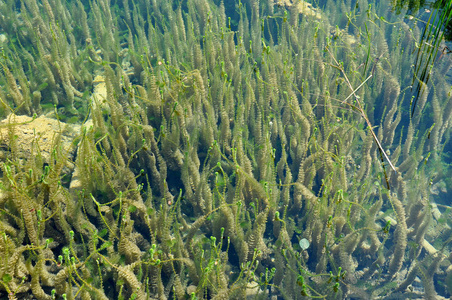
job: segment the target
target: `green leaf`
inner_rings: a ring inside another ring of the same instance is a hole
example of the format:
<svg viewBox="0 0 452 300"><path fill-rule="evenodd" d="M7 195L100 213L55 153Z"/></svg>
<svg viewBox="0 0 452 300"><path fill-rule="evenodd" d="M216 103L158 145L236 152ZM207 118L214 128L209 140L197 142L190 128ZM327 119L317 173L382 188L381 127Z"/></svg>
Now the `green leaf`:
<svg viewBox="0 0 452 300"><path fill-rule="evenodd" d="M49 83L46 82L42 83L42 84L38 86L38 90L41 91L45 89L48 85L48 84Z"/></svg>
<svg viewBox="0 0 452 300"><path fill-rule="evenodd" d="M132 205L130 206L129 206L128 210L130 210L128 211L132 213L135 212L137 209L137 207L133 205Z"/></svg>
<svg viewBox="0 0 452 300"><path fill-rule="evenodd" d="M106 235L108 232L109 231L105 228L101 230L98 234L98 236L102 238L102 237L106 236Z"/></svg>
<svg viewBox="0 0 452 300"><path fill-rule="evenodd" d="M102 250L111 246L112 244L112 242L111 241L107 241L105 242L101 245L101 246L99 250Z"/></svg>
<svg viewBox="0 0 452 300"><path fill-rule="evenodd" d="M126 283L122 280L118 280L116 283L116 285L120 286L125 284Z"/></svg>
<svg viewBox="0 0 452 300"><path fill-rule="evenodd" d="M9 274L4 274L2 277L2 281L5 283L9 283L12 279L11 275Z"/></svg>

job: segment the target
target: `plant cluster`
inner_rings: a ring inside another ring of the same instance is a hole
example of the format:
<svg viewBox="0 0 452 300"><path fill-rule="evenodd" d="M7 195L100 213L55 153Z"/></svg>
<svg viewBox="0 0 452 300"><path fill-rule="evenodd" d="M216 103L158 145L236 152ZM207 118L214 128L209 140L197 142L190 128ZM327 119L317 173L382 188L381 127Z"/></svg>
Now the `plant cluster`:
<svg viewBox="0 0 452 300"><path fill-rule="evenodd" d="M447 269L450 239L444 238L440 248L429 245L438 234L428 229L440 227L450 233L449 223L434 217L430 187L442 181L448 153L452 102L444 76L434 76L418 100L416 111L411 117L409 88L412 60L400 59L413 51L420 34L415 24L408 24L392 16L385 1L323 1L312 15L302 14L296 4L252 0L248 2L199 0L175 1L91 1L25 0L0 2L0 25L6 38L2 43L0 94L7 138L1 160L0 231L0 294L16 300L31 294L38 299L267 299L272 295L286 299L320 298L325 299L396 297L449 295L451 270ZM32 156L22 157L16 132L22 127L15 120L15 114L44 114L61 122L51 142L33 136ZM70 149L63 146L62 137L72 122L84 122ZM42 156L40 142L52 143L50 157ZM448 72L452 61L446 60L437 68L440 74ZM93 89L98 75L105 90ZM411 288L420 277L422 292Z"/></svg>

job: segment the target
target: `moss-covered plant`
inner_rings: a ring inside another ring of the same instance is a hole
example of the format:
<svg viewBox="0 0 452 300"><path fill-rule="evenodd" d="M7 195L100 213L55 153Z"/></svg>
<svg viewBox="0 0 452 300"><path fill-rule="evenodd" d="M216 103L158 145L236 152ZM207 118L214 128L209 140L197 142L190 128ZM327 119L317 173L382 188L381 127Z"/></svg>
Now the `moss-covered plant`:
<svg viewBox="0 0 452 300"><path fill-rule="evenodd" d="M286 299L320 298L325 299L396 297L448 295L449 270L446 265L450 240L444 239L440 247L430 245L438 235L428 229L448 226L432 208L430 186L441 181L450 133L452 105L444 77L434 77L417 104L416 113L410 118L408 88L412 61L400 59L404 53L411 53L419 31L415 25L393 18L384 3L322 1L316 8L301 1L293 4L268 1L230 2L201 0L175 1L119 1L67 2L27 0L18 8L10 0L0 6L1 23L21 29L15 36L10 29L4 29L0 98L4 116L9 115L1 125L4 144L1 160L0 233L0 294L15 299L31 294L38 299L268 299L271 295ZM16 132L22 128L14 121L14 114L34 114L58 119L61 125L51 141L44 141L33 135L32 154L24 157ZM68 120L83 122L69 149L62 141ZM421 293L408 287L419 277L424 289ZM44 156L40 144L52 143L52 155ZM446 60L439 71L445 73L451 64Z"/></svg>

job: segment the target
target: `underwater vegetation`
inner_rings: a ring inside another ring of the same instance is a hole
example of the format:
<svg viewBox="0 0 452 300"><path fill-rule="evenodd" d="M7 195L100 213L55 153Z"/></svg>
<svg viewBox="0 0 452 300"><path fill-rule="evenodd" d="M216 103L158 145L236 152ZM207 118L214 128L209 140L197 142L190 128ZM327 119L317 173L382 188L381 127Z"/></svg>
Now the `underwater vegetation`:
<svg viewBox="0 0 452 300"><path fill-rule="evenodd" d="M12 299L340 299L384 299L449 297L452 289L451 248L452 206L441 196L450 195L451 131L452 103L447 75L452 63L446 55L438 63L411 115L412 54L422 33L415 23L392 15L390 5L384 1L321 1L310 6L303 1L216 1L206 0L166 1L120 1L0 0L0 41L1 159L0 204L0 297ZM58 122L51 138L30 125L44 117ZM23 151L25 134L30 138L27 151Z"/></svg>
<svg viewBox="0 0 452 300"><path fill-rule="evenodd" d="M417 41L416 58L414 66L412 87L415 91L411 107L413 116L416 107L417 101L424 91L423 88L428 82L436 61L444 55L448 55L452 52L443 40L451 41L452 37L451 33L452 23L452 2L442 0L426 3L423 1L407 1L397 0L392 2L395 9L398 13L403 11L408 14L415 14L422 7L426 6L425 10L427 17L423 18L422 14L416 18L420 23L423 28L421 38ZM408 18L413 19L413 15L407 15ZM407 11L402 8L408 7Z"/></svg>

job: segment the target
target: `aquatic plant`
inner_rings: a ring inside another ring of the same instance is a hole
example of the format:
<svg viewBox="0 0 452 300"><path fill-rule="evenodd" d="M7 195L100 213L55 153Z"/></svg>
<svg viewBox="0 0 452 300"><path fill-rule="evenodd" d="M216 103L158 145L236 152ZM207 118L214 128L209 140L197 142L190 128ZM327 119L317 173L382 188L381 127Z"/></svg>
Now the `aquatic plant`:
<svg viewBox="0 0 452 300"><path fill-rule="evenodd" d="M416 107L417 101L424 92L424 88L428 82L434 67L436 60L442 58L443 55L448 55L452 51L445 45L443 45L443 40L450 41L451 37L452 3L445 1L435 1L431 3L426 3L423 1L411 1L407 2L398 0L392 2L398 14L402 12L409 14L407 18L415 18L412 14L416 14L423 7L428 15L427 22L417 16L416 20L424 24L422 34L416 45L416 58L413 72L412 87L415 91L411 107L413 116Z"/></svg>
<svg viewBox="0 0 452 300"><path fill-rule="evenodd" d="M425 274L436 274L444 283L450 272L444 264L450 246L447 238L436 248L428 243L438 236L428 230L439 226L430 202L430 186L442 180L438 171L448 151L452 105L444 77L433 78L413 117L404 107L412 98L408 93L410 61L401 60L402 55L414 49L415 24L407 24L391 16L385 4L334 2L320 3L315 15L301 14L297 5L253 0L246 3L200 0L176 1L92 1L89 6L81 2L39 2L27 0L18 8L10 2L0 4L4 24L22 27L17 37L5 29L0 96L3 106L2 139L5 145L1 163L0 226L0 293L16 299L28 293L39 299L111 299L190 298L195 299L267 299L271 294L286 299L314 298L335 299L410 295L409 287L419 276L425 297L448 294L447 286L434 281ZM25 157L16 136L21 127L14 115L35 113L59 120L60 128L51 142L53 151L48 157L43 154L40 135L33 135L32 154ZM63 122L75 116L81 124L78 135L69 146L61 141L71 126ZM450 67L449 62L440 68L444 74ZM385 167L389 160L397 171Z"/></svg>

